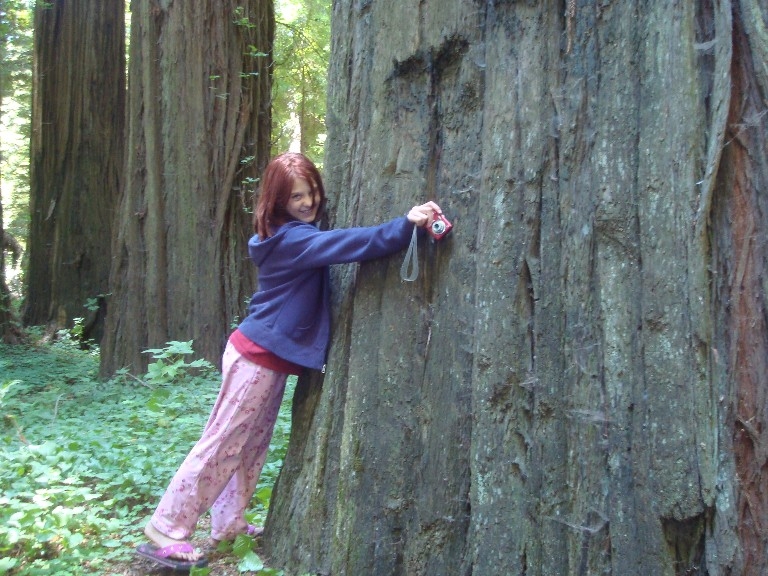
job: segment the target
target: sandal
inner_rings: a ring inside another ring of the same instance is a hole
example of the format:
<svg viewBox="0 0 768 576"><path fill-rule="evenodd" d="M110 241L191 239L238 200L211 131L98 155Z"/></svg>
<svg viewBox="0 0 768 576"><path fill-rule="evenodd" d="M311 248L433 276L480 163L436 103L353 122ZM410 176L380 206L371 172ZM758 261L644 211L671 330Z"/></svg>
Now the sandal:
<svg viewBox="0 0 768 576"><path fill-rule="evenodd" d="M195 561L189 561L171 557L178 554L195 554L195 549L189 542L183 542L163 547L158 547L152 544L142 544L137 547L136 552L141 556L150 559L157 563L175 570L184 571L188 571L193 567L206 567L209 561L204 556Z"/></svg>

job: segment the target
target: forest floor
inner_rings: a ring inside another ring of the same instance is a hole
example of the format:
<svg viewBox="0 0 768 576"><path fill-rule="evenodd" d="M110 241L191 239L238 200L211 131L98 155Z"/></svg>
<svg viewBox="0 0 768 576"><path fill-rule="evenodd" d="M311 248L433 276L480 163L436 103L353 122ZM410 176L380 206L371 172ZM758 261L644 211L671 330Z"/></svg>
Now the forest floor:
<svg viewBox="0 0 768 576"><path fill-rule="evenodd" d="M146 540L142 530L167 484L205 425L220 385L220 375L214 371L202 371L186 360L186 343L173 343L158 353L147 374L135 376L123 371L107 382L98 378L98 355L64 339L51 344L0 345L0 473L0 574L78 576L84 574L127 576L169 574L173 572L136 554L135 547ZM190 571L190 576L225 575L281 576L284 572L266 567L259 554L260 541L241 534L233 543L222 543L214 550L209 542L210 516L202 515L191 544L208 555L209 567ZM290 379L252 505L245 517L253 525L264 525L272 489L284 457L290 432L290 407L295 379Z"/></svg>
<svg viewBox="0 0 768 576"><path fill-rule="evenodd" d="M201 519L196 532L190 542L199 550L205 552L209 562L207 567L211 576L242 576L239 566L240 559L229 551L220 552L213 548L208 537L209 520L207 516ZM159 565L136 554L132 559L112 562L105 567L110 575L117 576L167 576L179 573ZM254 542L254 551L260 554L259 541L257 538Z"/></svg>

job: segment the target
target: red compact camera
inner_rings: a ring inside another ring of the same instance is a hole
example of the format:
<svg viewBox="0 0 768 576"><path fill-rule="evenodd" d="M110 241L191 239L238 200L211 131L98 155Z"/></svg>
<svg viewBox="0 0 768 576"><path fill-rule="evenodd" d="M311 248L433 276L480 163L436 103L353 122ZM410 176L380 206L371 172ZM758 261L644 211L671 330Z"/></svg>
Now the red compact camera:
<svg viewBox="0 0 768 576"><path fill-rule="evenodd" d="M443 214L439 214L435 212L432 223L426 229L435 240L439 240L446 236L449 233L453 226Z"/></svg>

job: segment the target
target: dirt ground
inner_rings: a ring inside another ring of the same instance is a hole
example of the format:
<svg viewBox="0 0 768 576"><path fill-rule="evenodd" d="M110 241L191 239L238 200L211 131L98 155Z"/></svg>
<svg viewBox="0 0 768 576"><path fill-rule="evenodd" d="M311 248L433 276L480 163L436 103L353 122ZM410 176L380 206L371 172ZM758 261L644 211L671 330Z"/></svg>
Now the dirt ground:
<svg viewBox="0 0 768 576"><path fill-rule="evenodd" d="M131 561L123 563L115 563L109 566L105 574L116 576L163 576L175 574L184 574L158 565L149 560L136 555ZM207 552L211 576L242 576L237 567L239 558L230 553ZM205 549L204 544L193 540L193 544L200 549Z"/></svg>
<svg viewBox="0 0 768 576"><path fill-rule="evenodd" d="M194 547L204 552L209 559L210 576L242 576L238 569L239 558L231 552L217 552L208 538L209 530L209 519L206 514L200 521L195 534L191 541ZM184 574L186 572L177 572L159 565L136 554L127 562L116 562L105 567L104 576L166 576ZM254 545L254 550L259 553L260 538L256 538Z"/></svg>

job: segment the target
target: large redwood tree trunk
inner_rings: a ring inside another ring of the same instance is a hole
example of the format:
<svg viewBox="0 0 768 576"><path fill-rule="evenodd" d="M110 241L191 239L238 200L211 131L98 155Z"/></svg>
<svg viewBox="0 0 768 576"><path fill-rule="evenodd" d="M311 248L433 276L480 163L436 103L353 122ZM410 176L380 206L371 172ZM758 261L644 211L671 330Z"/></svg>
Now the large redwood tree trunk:
<svg viewBox="0 0 768 576"><path fill-rule="evenodd" d="M106 336L102 344L102 370L106 375L123 366L140 373L147 364L145 349L163 347L166 342L194 340L197 354L217 363L229 330L244 309L244 299L254 290L254 269L247 259L246 243L251 233L249 210L254 181L269 154L269 126L270 52L274 31L273 3L256 0L215 2L177 2L138 0L132 3L132 28L129 83L126 179L117 218Z"/></svg>
<svg viewBox="0 0 768 576"><path fill-rule="evenodd" d="M399 282L399 258L336 271L336 327L327 374L301 380L295 400L292 442L270 509L264 546L272 561L298 574L468 574L760 575L768 572L768 394L766 300L768 153L766 5L756 0L682 3L504 2L433 1L384 3L340 0L334 4L326 169L337 225L368 224L403 211L426 196L437 199L457 226L442 244L422 246L422 276L414 285Z"/></svg>
<svg viewBox="0 0 768 576"><path fill-rule="evenodd" d="M35 9L35 23L30 181L30 232L27 251L29 264L25 277L26 302L23 317L25 324L49 326L54 329L72 327L75 318L85 318L85 337L98 340L103 332L103 313L108 286L113 216L118 197L124 149L125 65L124 0L84 0L76 2L37 2Z"/></svg>

